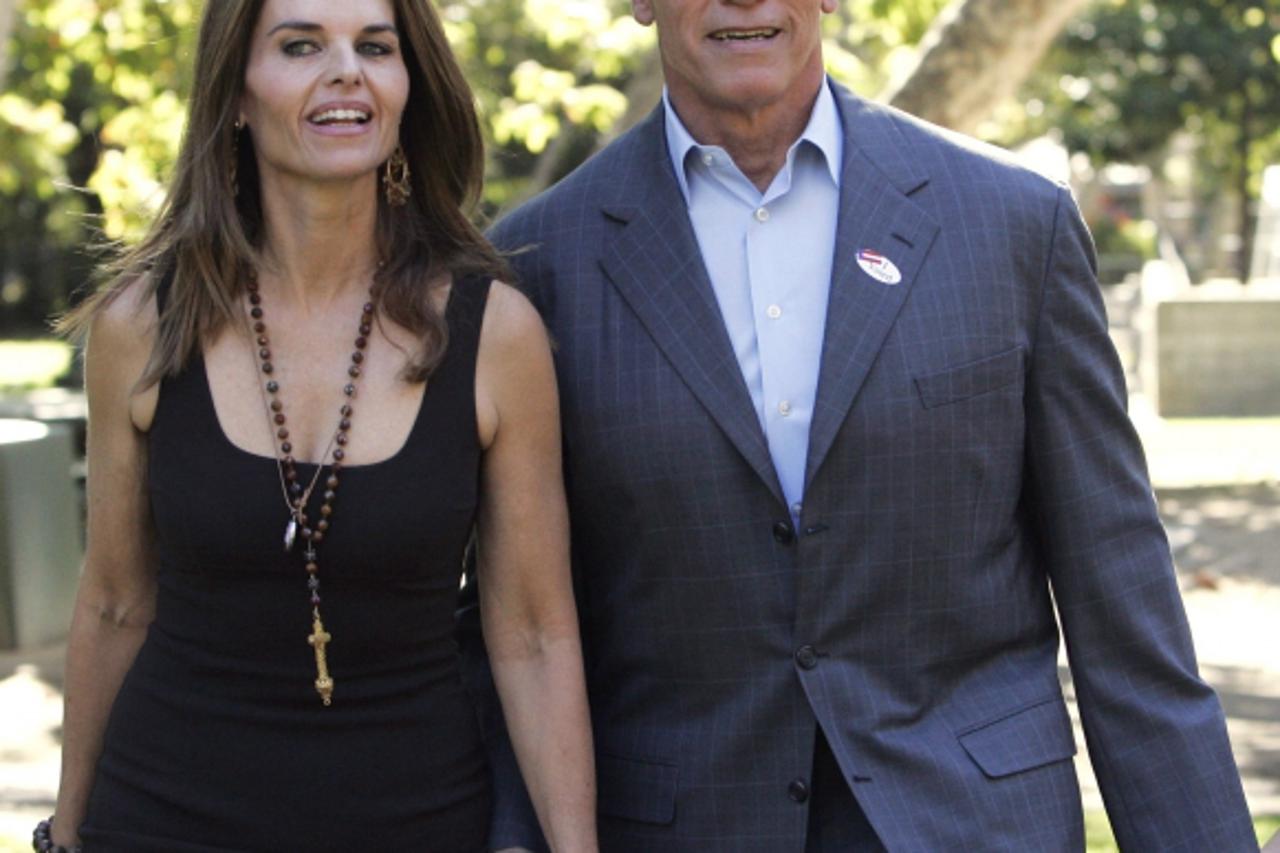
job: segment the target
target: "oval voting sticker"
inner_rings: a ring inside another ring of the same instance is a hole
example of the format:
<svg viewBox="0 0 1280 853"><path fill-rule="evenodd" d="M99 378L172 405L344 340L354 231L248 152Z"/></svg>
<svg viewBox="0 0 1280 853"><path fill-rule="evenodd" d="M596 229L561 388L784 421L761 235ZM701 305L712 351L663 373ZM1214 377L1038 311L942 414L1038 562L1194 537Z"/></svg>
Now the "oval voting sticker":
<svg viewBox="0 0 1280 853"><path fill-rule="evenodd" d="M863 249L857 253L857 262L861 269L875 280L888 285L895 285L901 282L902 278L901 272L893 262L879 253L869 249Z"/></svg>

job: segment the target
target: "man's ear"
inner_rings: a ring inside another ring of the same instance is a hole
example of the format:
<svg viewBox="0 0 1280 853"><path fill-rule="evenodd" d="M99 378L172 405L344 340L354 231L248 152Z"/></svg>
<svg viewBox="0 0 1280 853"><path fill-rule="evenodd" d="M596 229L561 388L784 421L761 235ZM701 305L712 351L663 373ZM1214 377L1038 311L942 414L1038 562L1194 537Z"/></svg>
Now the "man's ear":
<svg viewBox="0 0 1280 853"><path fill-rule="evenodd" d="M632 13L635 20L642 25L647 26L651 25L655 22L655 17L652 0L632 0ZM837 0L823 0L824 3L829 2L835 3Z"/></svg>

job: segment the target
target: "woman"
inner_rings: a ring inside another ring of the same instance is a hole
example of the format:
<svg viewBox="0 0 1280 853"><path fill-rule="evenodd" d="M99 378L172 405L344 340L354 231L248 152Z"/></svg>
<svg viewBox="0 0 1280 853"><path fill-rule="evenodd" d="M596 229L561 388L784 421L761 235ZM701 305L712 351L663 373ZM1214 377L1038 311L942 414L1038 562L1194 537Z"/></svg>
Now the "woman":
<svg viewBox="0 0 1280 853"><path fill-rule="evenodd" d="M168 201L146 239L119 264L106 288L66 320L67 331L87 333L86 379L90 408L88 550L68 648L63 772L56 813L42 843L97 851L358 850L478 850L486 840L490 796L474 712L458 680L451 629L463 554L475 520L484 622L495 679L536 808L554 849L594 850L594 793L589 724L569 577L555 387L547 340L534 309L512 289L491 280L504 266L460 211L478 192L483 157L472 100L433 11L423 0L222 0L205 5L188 128Z"/></svg>

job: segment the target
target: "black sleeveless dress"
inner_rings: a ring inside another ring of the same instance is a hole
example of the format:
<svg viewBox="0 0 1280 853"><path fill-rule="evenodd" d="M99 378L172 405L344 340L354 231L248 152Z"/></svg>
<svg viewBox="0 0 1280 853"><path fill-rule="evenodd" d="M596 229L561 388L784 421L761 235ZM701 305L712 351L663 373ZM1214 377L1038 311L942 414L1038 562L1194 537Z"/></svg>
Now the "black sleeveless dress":
<svg viewBox="0 0 1280 853"><path fill-rule="evenodd" d="M149 441L149 487L160 558L156 617L113 706L81 836L87 853L170 851L477 851L486 844L491 794L475 710L461 683L453 634L455 603L478 496L479 462L474 386L478 338L489 281L463 277L454 282L446 313L451 339L446 356L429 382L406 445L386 461L343 469L331 527L319 549L329 669L335 682L332 707L324 707L314 689L315 659L308 641L311 619L301 542L287 555L281 544L286 515L275 460L246 452L229 443L217 420L203 360L196 358L180 376L163 381ZM352 440L379 427L375 415L356 403ZM309 483L314 466L298 465L299 477ZM309 514L318 518L319 488Z"/></svg>

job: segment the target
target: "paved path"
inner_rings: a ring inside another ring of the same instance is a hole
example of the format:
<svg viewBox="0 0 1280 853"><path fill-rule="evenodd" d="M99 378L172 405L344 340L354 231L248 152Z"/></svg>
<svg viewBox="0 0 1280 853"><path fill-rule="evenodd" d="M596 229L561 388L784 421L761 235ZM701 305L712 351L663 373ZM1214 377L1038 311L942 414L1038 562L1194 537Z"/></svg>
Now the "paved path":
<svg viewBox="0 0 1280 853"><path fill-rule="evenodd" d="M1133 404L1134 419L1143 437L1167 528L1204 676L1219 692L1228 716L1231 736L1253 813L1280 815L1280 420L1229 420L1161 421L1138 398ZM0 653L0 853L24 850L33 822L49 813L57 780L61 714L62 646L19 653ZM1102 808L1083 748L1078 761L1087 808Z"/></svg>

